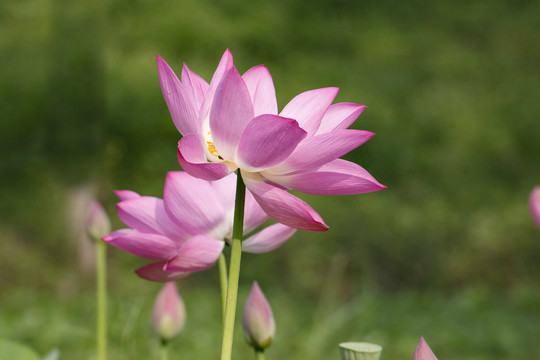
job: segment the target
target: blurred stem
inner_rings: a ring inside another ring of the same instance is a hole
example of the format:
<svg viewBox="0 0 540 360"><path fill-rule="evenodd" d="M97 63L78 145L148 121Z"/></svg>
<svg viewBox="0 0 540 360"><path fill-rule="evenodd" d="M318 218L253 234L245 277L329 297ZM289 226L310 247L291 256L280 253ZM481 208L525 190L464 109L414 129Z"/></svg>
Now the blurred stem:
<svg viewBox="0 0 540 360"><path fill-rule="evenodd" d="M107 346L107 299L106 276L106 249L107 244L103 241L97 239L96 244L96 303L97 311L96 336L97 358L99 360L106 360Z"/></svg>
<svg viewBox="0 0 540 360"><path fill-rule="evenodd" d="M220 281L221 296L222 304L222 320L224 324L225 319L225 315L227 296L227 272L225 255L222 252L218 260L219 275Z"/></svg>
<svg viewBox="0 0 540 360"><path fill-rule="evenodd" d="M232 349L236 308L241 259L245 198L245 185L239 171L237 171L237 181L235 207L230 261L226 303L221 358L223 360L230 360L232 355Z"/></svg>
<svg viewBox="0 0 540 360"><path fill-rule="evenodd" d="M161 341L160 356L160 360L168 360L169 356L168 355L168 341L164 340Z"/></svg>
<svg viewBox="0 0 540 360"><path fill-rule="evenodd" d="M255 348L255 359L258 360L265 360L264 350L263 349L259 349Z"/></svg>

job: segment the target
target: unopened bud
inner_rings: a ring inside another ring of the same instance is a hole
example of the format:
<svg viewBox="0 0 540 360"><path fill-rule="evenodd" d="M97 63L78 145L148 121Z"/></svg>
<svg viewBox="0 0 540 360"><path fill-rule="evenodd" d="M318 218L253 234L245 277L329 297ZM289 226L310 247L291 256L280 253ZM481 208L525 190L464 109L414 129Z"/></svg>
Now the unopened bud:
<svg viewBox="0 0 540 360"><path fill-rule="evenodd" d="M419 343L413 356L412 360L437 360L436 356L434 354L423 337L421 337Z"/></svg>
<svg viewBox="0 0 540 360"><path fill-rule="evenodd" d="M254 282L252 288L244 306L243 315L243 326L246 339L249 344L257 349L262 350L270 345L275 335L275 322L270 305L264 295L257 282Z"/></svg>
<svg viewBox="0 0 540 360"><path fill-rule="evenodd" d="M86 228L89 235L91 239L96 241L100 239L104 236L111 232L110 220L107 214L101 204L97 201L93 200L88 206L86 214Z"/></svg>
<svg viewBox="0 0 540 360"><path fill-rule="evenodd" d="M167 282L159 293L154 304L152 319L152 325L155 332L164 341L168 341L178 334L182 329L184 325L186 316L186 311L184 303L180 295L174 282Z"/></svg>

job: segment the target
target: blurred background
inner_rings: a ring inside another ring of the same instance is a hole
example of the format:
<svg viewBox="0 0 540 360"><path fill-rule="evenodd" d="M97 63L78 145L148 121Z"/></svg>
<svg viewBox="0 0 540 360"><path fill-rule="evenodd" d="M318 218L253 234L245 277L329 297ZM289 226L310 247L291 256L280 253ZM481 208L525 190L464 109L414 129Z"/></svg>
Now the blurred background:
<svg viewBox="0 0 540 360"><path fill-rule="evenodd" d="M319 212L331 229L323 234L299 232L281 248L269 254L243 256L239 310L254 279L258 281L274 308L278 330L274 345L267 352L267 359L339 359L337 344L344 341L371 341L384 346L382 359L410 358L422 334L440 359L528 359L540 357L540 232L527 211L527 199L534 185L540 184L540 3L536 1L422 1L278 0L270 2L191 0L177 1L161 0L5 0L0 3L0 152L0 336L26 343L42 354L57 346L63 359L94 359L94 306L93 245L83 238L81 209L94 196L105 205L116 229L122 226L115 212L114 189L130 189L145 195L161 196L166 171L179 170L175 149L179 138L161 94L154 57L159 53L179 74L184 61L208 82L225 48L231 49L240 73L263 62L273 76L280 108L301 91L328 86L339 86L338 102L354 102L369 106L352 127L377 132L377 136L345 157L362 165L389 189L372 194L338 197L301 196ZM139 280L132 271L145 262L111 247L109 251L110 325L110 358L115 359L153 359L159 341L152 337L149 325L150 308L161 285ZM178 284L188 310L187 326L172 346L180 359L215 359L220 349L220 311L217 269L187 277ZM252 358L239 326L235 342L235 359Z"/></svg>

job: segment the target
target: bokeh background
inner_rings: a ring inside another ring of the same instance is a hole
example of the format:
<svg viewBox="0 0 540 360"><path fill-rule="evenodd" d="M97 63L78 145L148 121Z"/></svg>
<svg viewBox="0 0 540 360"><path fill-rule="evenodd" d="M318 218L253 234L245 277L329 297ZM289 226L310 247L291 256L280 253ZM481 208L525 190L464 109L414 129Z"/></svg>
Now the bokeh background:
<svg viewBox="0 0 540 360"><path fill-rule="evenodd" d="M378 136L345 157L364 166L389 189L378 193L343 197L301 196L317 209L332 229L324 234L300 232L275 253L244 256L241 281L240 308L253 280L258 280L273 306L278 328L274 345L266 352L269 359L339 359L337 344L343 341L370 341L383 345L383 359L410 359L420 335L424 336L440 359L531 359L540 357L540 232L527 212L527 195L540 181L540 3L536 1L415 1L283 0L256 2L240 0L95 0L5 0L0 3L0 170L0 337L24 342L43 354L57 346L63 359L94 359L93 249L81 231L83 205L94 195L104 203L117 229L122 226L115 213L113 189L130 189L146 195L161 196L166 171L179 170L175 148L179 137L161 95L154 58L159 53L179 73L182 62L209 81L223 51L229 47L241 72L264 62L273 76L280 108L301 91L328 86L341 87L337 100L369 105L352 127L376 132ZM149 328L149 311L160 285L139 280L132 271L145 262L110 247L110 358L115 359L151 359L158 345ZM220 311L217 269L191 276L178 283L189 313L185 332L172 345L179 359L215 359L220 349ZM239 326L235 342L235 359L252 358Z"/></svg>

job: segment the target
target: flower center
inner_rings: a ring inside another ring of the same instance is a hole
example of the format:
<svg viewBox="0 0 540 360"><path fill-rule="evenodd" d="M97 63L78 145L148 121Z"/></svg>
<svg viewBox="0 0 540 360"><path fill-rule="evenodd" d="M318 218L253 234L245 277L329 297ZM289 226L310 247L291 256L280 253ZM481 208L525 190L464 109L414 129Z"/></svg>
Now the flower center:
<svg viewBox="0 0 540 360"><path fill-rule="evenodd" d="M221 160L225 160L220 156L213 142L212 134L209 130L206 137L207 148L210 154L214 155L216 157Z"/></svg>

